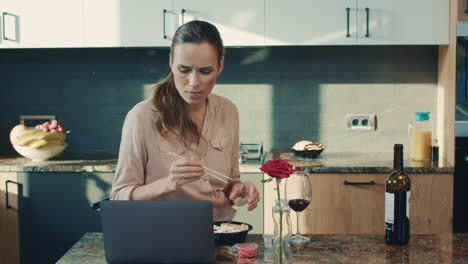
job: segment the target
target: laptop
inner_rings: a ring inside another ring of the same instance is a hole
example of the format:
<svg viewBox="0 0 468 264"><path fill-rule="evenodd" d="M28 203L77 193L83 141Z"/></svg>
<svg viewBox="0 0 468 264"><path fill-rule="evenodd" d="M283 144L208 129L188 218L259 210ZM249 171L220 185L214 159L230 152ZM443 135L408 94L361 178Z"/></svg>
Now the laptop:
<svg viewBox="0 0 468 264"><path fill-rule="evenodd" d="M216 259L216 252L214 240L212 213L212 203L208 201L123 201L111 200L101 202L101 222L103 234L106 260L110 263L214 263Z"/></svg>

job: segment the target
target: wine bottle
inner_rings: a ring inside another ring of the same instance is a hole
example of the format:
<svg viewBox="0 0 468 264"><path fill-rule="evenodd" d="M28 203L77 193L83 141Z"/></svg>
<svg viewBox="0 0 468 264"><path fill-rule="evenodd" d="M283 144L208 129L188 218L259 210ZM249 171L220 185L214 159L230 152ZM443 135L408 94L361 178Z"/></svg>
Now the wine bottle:
<svg viewBox="0 0 468 264"><path fill-rule="evenodd" d="M394 144L394 169L388 177L386 182L385 205L385 240L388 245L403 245L408 244L410 236L409 205L410 198L411 184L409 177L405 173L403 167L403 144Z"/></svg>

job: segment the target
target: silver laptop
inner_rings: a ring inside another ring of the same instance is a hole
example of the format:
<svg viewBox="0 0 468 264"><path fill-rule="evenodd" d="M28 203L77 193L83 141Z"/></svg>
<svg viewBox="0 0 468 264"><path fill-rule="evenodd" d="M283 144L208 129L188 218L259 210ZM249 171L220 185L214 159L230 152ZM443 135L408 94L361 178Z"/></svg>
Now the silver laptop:
<svg viewBox="0 0 468 264"><path fill-rule="evenodd" d="M101 220L106 260L111 263L214 263L216 258L216 251L214 241L212 213L212 203L208 201L111 201L101 201Z"/></svg>

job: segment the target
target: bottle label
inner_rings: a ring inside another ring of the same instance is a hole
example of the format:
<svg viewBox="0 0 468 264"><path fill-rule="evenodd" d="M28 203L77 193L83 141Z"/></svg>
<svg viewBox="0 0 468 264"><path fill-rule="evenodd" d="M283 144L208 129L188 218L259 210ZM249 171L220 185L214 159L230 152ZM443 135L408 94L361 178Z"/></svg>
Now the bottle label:
<svg viewBox="0 0 468 264"><path fill-rule="evenodd" d="M395 217L405 217L402 215L395 215L396 212L399 211L397 207L403 206L403 212L405 212L405 216L409 219L410 215L409 213L411 192L410 191L406 192L399 192L393 193L385 192L385 217L386 229L392 229L391 225L395 223ZM395 204L395 200L397 200L397 204Z"/></svg>
<svg viewBox="0 0 468 264"><path fill-rule="evenodd" d="M395 194L393 193L386 192L385 195L385 223L392 224L394 223L394 198ZM388 228L387 224L386 227L387 228Z"/></svg>

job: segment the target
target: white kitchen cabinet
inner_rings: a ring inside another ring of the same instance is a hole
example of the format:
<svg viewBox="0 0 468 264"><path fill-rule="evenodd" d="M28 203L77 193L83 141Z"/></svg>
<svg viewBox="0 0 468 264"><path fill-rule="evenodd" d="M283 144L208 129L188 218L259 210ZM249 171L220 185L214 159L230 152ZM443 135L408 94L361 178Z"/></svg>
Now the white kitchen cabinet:
<svg viewBox="0 0 468 264"><path fill-rule="evenodd" d="M250 211L247 210L248 206L247 205L241 206L243 207L234 206L234 208L237 211L234 217L233 221L235 221L247 223L253 226L253 229L248 234L262 234L263 232L264 217L263 196L263 183L261 182L263 179L263 173L241 173L241 181L245 182L249 181L253 183L259 192L260 200L257 205L257 206L254 210Z"/></svg>
<svg viewBox="0 0 468 264"><path fill-rule="evenodd" d="M371 45L448 44L449 18L449 1L441 0L416 0L410 1L398 0L394 1L378 0L343 0L339 1L317 0L299 0L293 1L294 5L281 0L267 0L265 4L265 33L266 45Z"/></svg>
<svg viewBox="0 0 468 264"><path fill-rule="evenodd" d="M60 0L44 0L38 1L16 0L2 0L0 5L1 25L1 37L0 48L42 48L65 47L81 47L83 44L83 9L82 0L70 0L66 1Z"/></svg>
<svg viewBox="0 0 468 264"><path fill-rule="evenodd" d="M267 0L265 3L265 37L266 45L347 45L356 44L357 37L356 18L356 11L357 5L355 0L334 1L324 0L297 0L290 2L279 0ZM349 36L347 36L349 28Z"/></svg>
<svg viewBox="0 0 468 264"><path fill-rule="evenodd" d="M358 44L372 45L385 44L393 45L404 44L448 44L449 36L449 1L443 0L411 0L413 1L401 0L388 1L380 0L358 0L357 19L358 17ZM369 8L369 22L367 23L367 17L366 8ZM366 37L367 24L369 26L369 37Z"/></svg>
<svg viewBox="0 0 468 264"><path fill-rule="evenodd" d="M117 0L84 0L84 47L134 47L157 46L170 46L171 42L171 38L176 28L177 15L173 11L173 0L141 0L137 1L127 0L115 1Z"/></svg>
<svg viewBox="0 0 468 264"><path fill-rule="evenodd" d="M208 0L192 1L194 0L174 0L174 12L181 14L179 22L181 23L196 19L208 21L216 26L219 30L225 46L256 46L265 44L264 33L264 0L246 0L230 1Z"/></svg>

